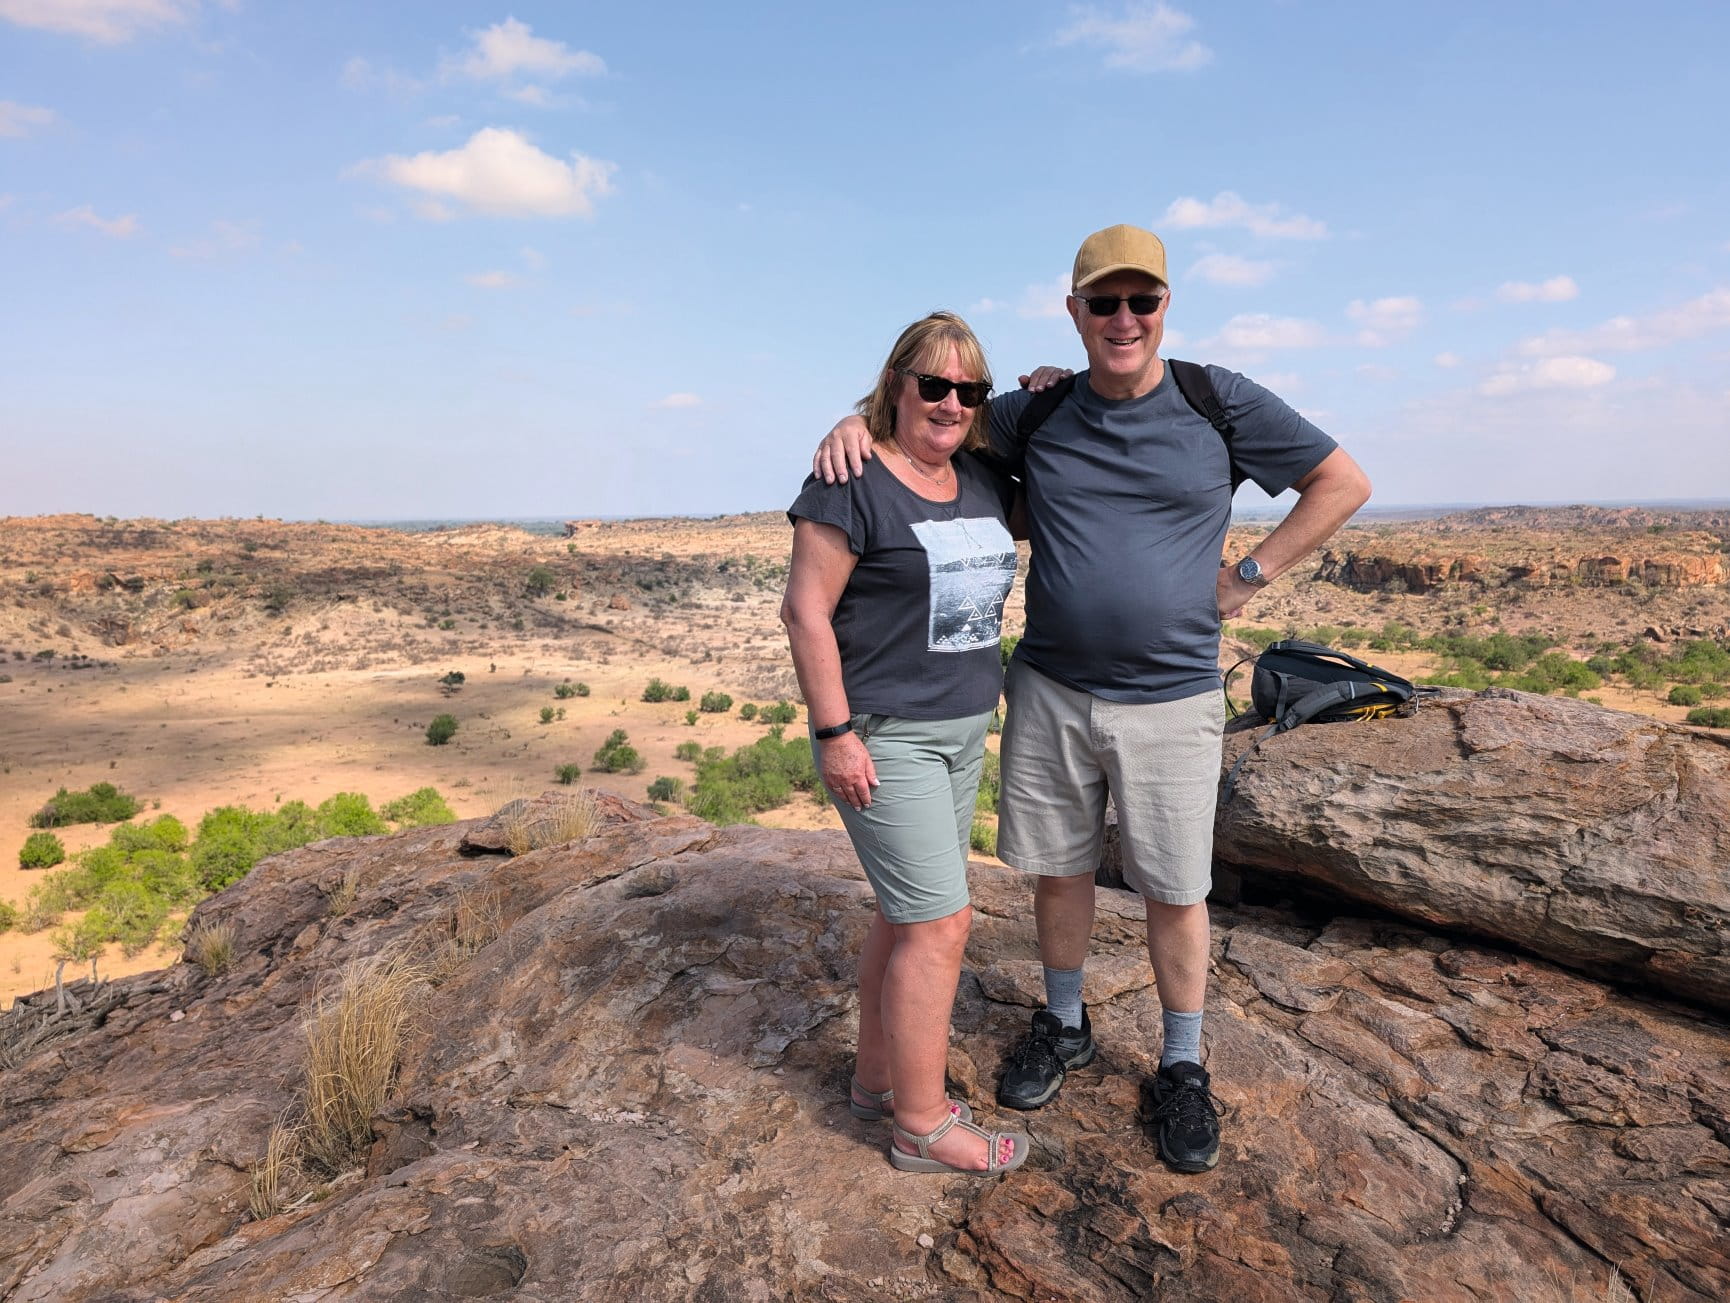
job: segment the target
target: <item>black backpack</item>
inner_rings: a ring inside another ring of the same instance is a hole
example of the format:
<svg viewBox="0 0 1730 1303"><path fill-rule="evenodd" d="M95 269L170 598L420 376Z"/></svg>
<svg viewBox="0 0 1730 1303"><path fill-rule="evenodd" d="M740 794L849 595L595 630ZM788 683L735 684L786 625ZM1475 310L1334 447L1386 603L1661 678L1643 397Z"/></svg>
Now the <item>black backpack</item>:
<svg viewBox="0 0 1730 1303"><path fill-rule="evenodd" d="M1225 443L1229 456L1235 428L1228 417L1204 366L1191 362L1167 358L1165 363L1182 395L1190 407L1210 423ZM1017 420L1017 434L1024 443L1045 423L1072 391L1075 379L1071 376L1034 395ZM1231 486L1234 493L1245 477L1233 457L1231 465Z"/></svg>
<svg viewBox="0 0 1730 1303"><path fill-rule="evenodd" d="M1254 661L1250 696L1255 711L1271 726L1243 752L1225 780L1220 803L1228 802L1243 764L1270 737L1309 722L1360 722L1397 714L1409 714L1418 700L1436 695L1439 689L1419 687L1401 676L1333 648L1299 640L1283 640L1272 643L1259 656L1243 658L1226 673L1223 683L1229 715L1241 714L1230 699L1231 678L1243 664Z"/></svg>

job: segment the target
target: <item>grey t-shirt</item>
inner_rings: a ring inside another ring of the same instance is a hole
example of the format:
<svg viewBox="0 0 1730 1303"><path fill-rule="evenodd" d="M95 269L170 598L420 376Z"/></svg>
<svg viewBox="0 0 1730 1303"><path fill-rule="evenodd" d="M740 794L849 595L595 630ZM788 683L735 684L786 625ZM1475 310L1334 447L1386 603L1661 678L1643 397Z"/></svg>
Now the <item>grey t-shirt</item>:
<svg viewBox="0 0 1730 1303"><path fill-rule="evenodd" d="M1024 389L995 398L990 406L990 443L1006 469L1023 479L1028 498L1032 559L1027 585L1027 628L1016 654L1041 672L1075 689L1118 702L1155 702L1181 699L1219 687L1217 573L1231 508L1232 463L1273 497L1315 468L1338 445L1268 390L1231 371L1210 365L1207 372L1236 431L1229 453L1221 435L1185 401L1168 368L1157 388L1140 398L1110 401L1093 392L1081 371L1071 394L1024 446L1014 427L1030 396Z"/></svg>
<svg viewBox="0 0 1730 1303"><path fill-rule="evenodd" d="M1015 487L1004 475L967 453L954 458L959 493L949 502L931 502L910 491L877 457L865 463L864 474L830 486L810 476L788 513L790 522L801 517L843 530L858 561L832 617L850 711L919 719L954 719L994 710L1001 691L1001 612L1016 571L1016 550L1005 523Z"/></svg>

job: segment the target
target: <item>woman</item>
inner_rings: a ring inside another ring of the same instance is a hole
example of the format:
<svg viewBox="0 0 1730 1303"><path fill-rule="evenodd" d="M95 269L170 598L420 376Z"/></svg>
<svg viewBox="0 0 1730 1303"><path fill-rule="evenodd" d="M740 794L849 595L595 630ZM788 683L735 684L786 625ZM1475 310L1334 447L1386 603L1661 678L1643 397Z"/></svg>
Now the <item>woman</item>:
<svg viewBox="0 0 1730 1303"><path fill-rule="evenodd" d="M981 347L964 320L936 312L904 330L859 412L885 456L867 462L862 475L832 486L810 477L788 515L794 526L792 561L782 613L807 710L817 762L877 897L877 909L860 958L860 1034L850 1106L857 1117L895 1119L890 1159L899 1170L993 1175L1022 1165L1029 1148L1025 1135L988 1132L974 1125L966 1105L944 1097L949 1020L971 918L965 871L987 723L1000 698L1000 613L1015 572L1014 544L1005 523L1012 501L1011 486L967 451L984 445L989 376Z"/></svg>

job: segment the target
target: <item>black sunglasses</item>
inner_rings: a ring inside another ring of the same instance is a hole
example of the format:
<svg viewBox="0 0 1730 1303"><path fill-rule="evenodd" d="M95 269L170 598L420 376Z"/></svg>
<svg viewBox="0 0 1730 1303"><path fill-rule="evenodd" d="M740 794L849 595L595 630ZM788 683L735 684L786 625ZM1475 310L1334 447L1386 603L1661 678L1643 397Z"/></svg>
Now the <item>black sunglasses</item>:
<svg viewBox="0 0 1730 1303"><path fill-rule="evenodd" d="M1109 317L1115 315L1121 303L1127 302L1130 312L1135 315L1151 315L1157 312L1165 296L1153 293L1141 293L1124 296L1116 295L1074 296L1085 305L1092 315L1098 317Z"/></svg>
<svg viewBox="0 0 1730 1303"><path fill-rule="evenodd" d="M902 367L897 373L915 378L920 399L928 403L940 403L953 388L962 407L977 408L984 402L991 392L991 386L983 381L955 382L943 377L913 372Z"/></svg>

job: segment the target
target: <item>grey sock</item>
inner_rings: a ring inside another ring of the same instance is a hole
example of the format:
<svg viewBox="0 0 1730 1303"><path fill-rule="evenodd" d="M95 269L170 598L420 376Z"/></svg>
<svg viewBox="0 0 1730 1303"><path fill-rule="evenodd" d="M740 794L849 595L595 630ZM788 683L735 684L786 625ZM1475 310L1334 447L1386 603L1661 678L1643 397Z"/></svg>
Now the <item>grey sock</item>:
<svg viewBox="0 0 1730 1303"><path fill-rule="evenodd" d="M1163 1028L1164 1036L1160 1067L1165 1068L1177 1062L1200 1063L1200 1048L1203 1011L1180 1012L1167 1009L1163 1013Z"/></svg>
<svg viewBox="0 0 1730 1303"><path fill-rule="evenodd" d="M1067 1028L1080 1028L1083 1014L1082 988L1083 984L1083 968L1064 970L1045 967L1043 971L1047 1008Z"/></svg>

